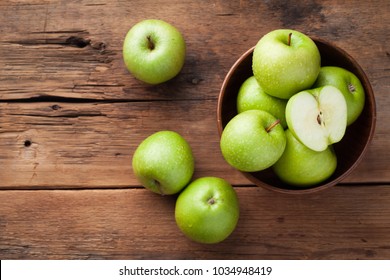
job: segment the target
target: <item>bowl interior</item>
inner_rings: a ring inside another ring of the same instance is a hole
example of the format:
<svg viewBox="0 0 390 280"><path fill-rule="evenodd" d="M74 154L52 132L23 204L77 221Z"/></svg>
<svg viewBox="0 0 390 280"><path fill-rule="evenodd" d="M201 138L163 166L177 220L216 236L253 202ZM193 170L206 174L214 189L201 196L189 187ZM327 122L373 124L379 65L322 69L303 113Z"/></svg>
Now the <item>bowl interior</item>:
<svg viewBox="0 0 390 280"><path fill-rule="evenodd" d="M246 173L248 172L242 172L250 181L259 186L279 192L292 193L304 193L317 191L334 185L344 179L359 163L373 137L376 119L376 109L374 95L371 86L367 77L362 69L354 59L343 50L321 39L313 38L321 54L321 66L338 66L346 69L354 73L361 81L366 93L366 99L364 108L360 116L354 123L347 127L346 133L342 140L334 146L338 161L338 165L335 172L329 179L322 183L308 188L300 188L289 185L279 180L273 172L271 168L258 172ZM253 75L252 68L252 56L254 47L252 47L237 60L228 73L223 83L218 101L217 116L219 134L221 135L224 127L237 113L236 104L237 94L242 83L249 77Z"/></svg>

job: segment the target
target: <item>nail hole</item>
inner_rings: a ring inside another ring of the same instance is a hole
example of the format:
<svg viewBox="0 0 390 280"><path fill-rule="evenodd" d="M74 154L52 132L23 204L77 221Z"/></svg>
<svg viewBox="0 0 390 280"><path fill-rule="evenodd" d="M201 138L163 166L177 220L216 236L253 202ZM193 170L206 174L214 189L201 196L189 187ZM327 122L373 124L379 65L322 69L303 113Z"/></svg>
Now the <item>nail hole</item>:
<svg viewBox="0 0 390 280"><path fill-rule="evenodd" d="M100 52L104 52L106 48L106 44L103 42L98 42L91 44L91 46L92 48L100 51Z"/></svg>
<svg viewBox="0 0 390 280"><path fill-rule="evenodd" d="M54 105L53 105L50 107L54 110L58 110L61 109L61 106L60 106L56 104Z"/></svg>
<svg viewBox="0 0 390 280"><path fill-rule="evenodd" d="M26 140L24 143L25 148L26 147L30 147L32 143L30 140Z"/></svg>

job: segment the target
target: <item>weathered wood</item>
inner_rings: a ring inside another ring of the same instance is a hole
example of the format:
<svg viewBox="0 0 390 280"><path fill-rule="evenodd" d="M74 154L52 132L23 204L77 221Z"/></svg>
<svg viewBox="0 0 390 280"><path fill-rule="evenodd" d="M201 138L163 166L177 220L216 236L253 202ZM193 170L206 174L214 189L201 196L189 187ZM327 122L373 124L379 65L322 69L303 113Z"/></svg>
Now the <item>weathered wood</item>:
<svg viewBox="0 0 390 280"><path fill-rule="evenodd" d="M196 171L193 177L210 176L221 176L236 185L250 183L240 173L232 169L224 160L220 152L219 139L216 124L216 102L212 100L187 101L96 103L18 103L0 104L0 167L0 188L25 188L110 187L118 187L135 186L139 184L134 176L131 166L132 155L141 141L154 132L167 129L177 131L190 143L196 160ZM374 183L390 182L389 162L386 155L390 142L390 138L377 136L370 147L367 156L345 182ZM389 134L390 130L386 130L382 134Z"/></svg>
<svg viewBox="0 0 390 280"><path fill-rule="evenodd" d="M230 169L223 159L219 147L219 138L216 126L215 102L207 101L150 102L94 104L52 103L16 103L0 105L0 148L2 152L0 156L0 188L17 188L31 187L35 188L56 187L122 187L138 185L131 168L131 159L136 148L144 138L159 130L174 130L181 134L191 145L196 162L196 176L223 176L227 175L234 183L244 179L236 172L228 172Z"/></svg>
<svg viewBox="0 0 390 280"><path fill-rule="evenodd" d="M336 187L321 193L301 196L293 196L277 194L255 187L244 187L236 188L241 204L241 214L237 228L230 237L220 244L212 245L202 245L193 242L184 237L175 224L174 214L175 196L160 196L143 189L65 191L1 191L2 211L0 215L0 259L21 259L25 258L44 259L341 259L390 259L390 211L388 204L390 193L388 186L375 187Z"/></svg>
<svg viewBox="0 0 390 280"><path fill-rule="evenodd" d="M388 2L380 0L367 2L357 0L344 4L333 1L296 1L292 2L278 1L190 1L176 1L164 2L164 8L155 8L162 3L154 1L56 1L32 0L30 1L2 1L0 17L1 34L0 45L0 80L1 84L0 99L4 100L51 96L73 98L116 99L136 100L145 99L193 99L216 98L223 79L229 68L240 55L255 44L262 35L273 29L280 28L295 28L308 34L330 40L343 48L358 60L369 75L378 98L384 97L389 89L386 81L389 57L387 46L389 39L388 25L390 21ZM124 37L129 28L137 22L146 18L160 18L170 22L180 29L187 42L186 63L181 74L169 83L156 87L145 86L130 76L124 66L121 50Z"/></svg>
<svg viewBox="0 0 390 280"><path fill-rule="evenodd" d="M1 0L0 8L0 259L268 259L390 259L390 206L390 156L389 69L390 51L388 47L390 16L389 1L278 1L179 1L141 1L85 0L81 1ZM248 181L224 161L220 152L216 121L217 97L225 75L238 57L257 42L262 35L275 28L291 28L331 41L351 54L367 73L375 94L377 106L377 124L375 137L361 164L341 185L317 194L294 196L277 194L249 185ZM192 147L197 162L194 177L219 176L234 184L240 197L241 217L237 230L225 242L215 245L200 245L186 239L176 227L173 214L175 197L160 197L140 187L131 170L131 157L137 145L148 135L162 129L176 130L184 136ZM160 18L173 24L182 32L187 44L186 61L180 75L163 85L149 86L134 79L125 69L121 53L124 36L132 25L145 18Z"/></svg>

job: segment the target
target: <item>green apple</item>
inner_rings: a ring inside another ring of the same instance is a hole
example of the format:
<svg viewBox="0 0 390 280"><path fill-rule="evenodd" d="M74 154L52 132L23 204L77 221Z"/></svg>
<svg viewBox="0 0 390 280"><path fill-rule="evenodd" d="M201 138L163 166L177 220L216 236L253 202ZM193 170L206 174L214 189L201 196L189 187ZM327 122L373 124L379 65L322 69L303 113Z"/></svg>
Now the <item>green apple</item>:
<svg viewBox="0 0 390 280"><path fill-rule="evenodd" d="M202 177L189 184L180 194L177 199L175 209L175 220L180 230L190 239L197 242L210 244L220 242L226 239L235 229L239 218L239 203L238 198L234 189L228 182L223 179L215 177Z"/></svg>
<svg viewBox="0 0 390 280"><path fill-rule="evenodd" d="M309 148L315 151L325 151L329 145L340 141L345 134L347 123L347 107L345 99L342 93L336 87L330 86L326 86L300 92L289 98L286 108L286 118L288 126L296 138Z"/></svg>
<svg viewBox="0 0 390 280"><path fill-rule="evenodd" d="M320 70L321 60L319 51L316 45L312 39L303 33L294 30L286 29L278 29L270 32L265 35L259 40L254 49L252 61L252 70L258 82L265 92L273 96L284 99L288 99L297 92L310 88L314 83Z"/></svg>
<svg viewBox="0 0 390 280"><path fill-rule="evenodd" d="M248 110L237 115L230 120L223 130L220 141L220 147L224 158L230 165L241 171L248 172L254 172L266 169L275 163L280 157L284 150L286 142L285 134L283 128L280 124L280 121L266 111L258 110Z"/></svg>
<svg viewBox="0 0 390 280"><path fill-rule="evenodd" d="M337 87L343 94L345 98L347 105L347 125L351 124L358 118L362 111L364 107L365 101L365 92L360 80L355 74L343 68L335 66L326 66L321 68L319 74L315 83L313 87L320 87L330 85Z"/></svg>
<svg viewBox="0 0 390 280"><path fill-rule="evenodd" d="M237 98L237 109L238 113L253 109L262 110L266 111L280 120L281 125L285 128L287 128L287 125L285 117L285 109L287 102L287 100L274 97L265 93L265 92L260 86L253 75L244 81L239 90Z"/></svg>
<svg viewBox="0 0 390 280"><path fill-rule="evenodd" d="M273 170L280 179L288 184L300 187L308 187L322 182L329 178L335 171L337 164L337 158L332 146L328 146L324 151L318 152L312 150L308 148L295 138L288 128L285 132L287 141L285 150L281 157L272 167Z"/></svg>
<svg viewBox="0 0 390 280"><path fill-rule="evenodd" d="M147 19L135 24L128 32L124 40L123 47L123 56L125 64L128 70L138 79L149 84L158 84L169 80L176 76L181 70L184 64L185 60L186 47L184 39L181 33L173 26L165 21L154 19Z"/></svg>
<svg viewBox="0 0 390 280"><path fill-rule="evenodd" d="M194 160L191 148L187 141L179 134L173 131L159 131L149 136L141 142L134 153L132 160L132 165L134 173L142 185L146 188L156 193L163 194L174 194L179 192L188 184L192 177L194 170Z"/></svg>

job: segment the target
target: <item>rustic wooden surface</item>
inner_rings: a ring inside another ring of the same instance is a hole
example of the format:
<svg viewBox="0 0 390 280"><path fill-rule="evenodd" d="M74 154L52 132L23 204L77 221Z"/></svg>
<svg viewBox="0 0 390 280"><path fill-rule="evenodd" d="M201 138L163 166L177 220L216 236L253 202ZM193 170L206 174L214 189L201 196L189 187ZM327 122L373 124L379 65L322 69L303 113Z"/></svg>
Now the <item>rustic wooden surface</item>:
<svg viewBox="0 0 390 280"><path fill-rule="evenodd" d="M390 71L390 6L389 1L263 1L141 1L99 0L72 1L24 0L2 0L0 7L0 259L390 259L390 125L389 99ZM354 172L339 185L320 193L298 196L277 194L251 185L242 175L228 166L220 154L216 120L217 97L224 77L234 61L264 34L275 28L293 28L331 41L351 54L366 72L374 89L377 106L377 127L372 143L362 162ZM195 178L203 176L217 176L225 178L235 186L241 203L241 217L236 231L225 241L216 245L201 245L187 240L176 227L173 214L175 197L160 197L140 187L131 170L131 157L136 147L146 136L160 129L172 129L182 134L191 144L196 160ZM125 69L121 54L122 43L127 30L135 23L146 18L158 18L168 21L180 29L187 42L186 63L181 73L171 81L159 86L148 86L134 79Z"/></svg>

